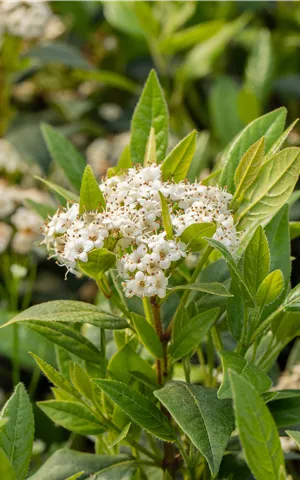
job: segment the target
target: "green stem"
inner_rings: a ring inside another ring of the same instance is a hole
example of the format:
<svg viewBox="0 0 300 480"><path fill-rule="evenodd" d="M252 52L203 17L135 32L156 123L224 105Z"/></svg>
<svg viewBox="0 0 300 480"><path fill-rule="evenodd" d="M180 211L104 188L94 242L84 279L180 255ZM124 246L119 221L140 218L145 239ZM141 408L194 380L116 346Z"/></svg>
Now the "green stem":
<svg viewBox="0 0 300 480"><path fill-rule="evenodd" d="M261 324L253 334L250 340L250 344L252 344L259 336L263 334L267 327L268 328L272 322L283 310L283 306L281 305L279 308L263 321Z"/></svg>
<svg viewBox="0 0 300 480"><path fill-rule="evenodd" d="M151 310L151 306L150 301L148 297L143 297L143 299L142 299L145 316L149 324L153 325L153 319Z"/></svg>
<svg viewBox="0 0 300 480"><path fill-rule="evenodd" d="M223 343L217 327L218 326L213 326L211 329L211 331L213 342L217 351L220 352L224 350Z"/></svg>
<svg viewBox="0 0 300 480"><path fill-rule="evenodd" d="M205 249L202 256L201 256L197 265L190 279L189 284L191 284L195 283L207 260L213 249L214 248L208 245ZM191 291L186 289L182 296L178 306L174 315L170 323L166 332L167 334L171 334L173 324L176 318L177 318L181 311L186 305L190 295Z"/></svg>

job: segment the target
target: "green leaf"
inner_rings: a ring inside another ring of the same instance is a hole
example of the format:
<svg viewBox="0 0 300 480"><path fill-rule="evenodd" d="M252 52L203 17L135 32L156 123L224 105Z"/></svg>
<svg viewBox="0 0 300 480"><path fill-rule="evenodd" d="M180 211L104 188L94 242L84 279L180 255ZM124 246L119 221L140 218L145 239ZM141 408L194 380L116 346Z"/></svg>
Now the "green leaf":
<svg viewBox="0 0 300 480"><path fill-rule="evenodd" d="M133 36L142 37L144 36L143 31L138 20L136 15L130 3L131 2L109 2L104 4L104 15L108 22L118 30L125 33Z"/></svg>
<svg viewBox="0 0 300 480"><path fill-rule="evenodd" d="M287 296L283 304L284 309L288 311L294 312L298 312L300 309L300 284L298 284Z"/></svg>
<svg viewBox="0 0 300 480"><path fill-rule="evenodd" d="M48 44L34 46L26 53L26 57L32 58L37 61L37 66L42 66L54 64L60 64L68 67L88 70L93 68L93 67L77 48L68 43L60 42L55 41Z"/></svg>
<svg viewBox="0 0 300 480"><path fill-rule="evenodd" d="M193 158L195 152L196 146L196 131L194 130L176 145L173 149L165 159L162 164L162 176L164 181L173 178L175 182L179 182L185 178L187 174Z"/></svg>
<svg viewBox="0 0 300 480"><path fill-rule="evenodd" d="M296 119L280 136L273 144L268 152L265 157L265 160L267 160L279 152L281 148L286 140L288 136L298 121L298 119Z"/></svg>
<svg viewBox="0 0 300 480"><path fill-rule="evenodd" d="M117 352L113 356L110 361L108 365L108 370L113 378L127 384L131 381L132 377L130 371L138 371L143 374L153 382L157 381L156 380L156 375L150 364L136 353L129 343L127 343Z"/></svg>
<svg viewBox="0 0 300 480"><path fill-rule="evenodd" d="M210 72L217 57L223 53L225 47L232 38L249 22L249 15L242 15L234 21L228 22L212 36L206 40L192 48L186 56L183 66L180 69L178 73L182 82L184 81L188 84L187 79L202 78Z"/></svg>
<svg viewBox="0 0 300 480"><path fill-rule="evenodd" d="M242 335L245 315L245 307L244 290L238 277L231 271L232 277L230 288L230 292L232 295L227 302L227 320L230 332L234 338L238 341L240 340Z"/></svg>
<svg viewBox="0 0 300 480"><path fill-rule="evenodd" d="M175 291L184 290L192 290L206 293L219 296L225 297L229 297L233 296L231 295L223 284L216 282L212 282L208 283L199 283L189 284L173 287L170 291L171 294Z"/></svg>
<svg viewBox="0 0 300 480"><path fill-rule="evenodd" d="M210 329L216 321L220 312L219 308L215 308L199 314L188 320L176 334L170 347L169 352L172 357L173 361L177 361L185 356L190 354L196 349Z"/></svg>
<svg viewBox="0 0 300 480"><path fill-rule="evenodd" d="M294 188L299 176L300 164L300 148L290 147L278 153L265 162L258 171L256 180L247 191L239 208L236 214L239 222L239 229L246 229L254 228L258 225L264 225L284 204L288 199Z"/></svg>
<svg viewBox="0 0 300 480"><path fill-rule="evenodd" d="M231 434L234 428L234 417L230 400L222 400L218 399L216 390L196 385L192 385L181 382L170 382L161 389L154 392L155 395L164 406L171 414L174 419L191 441L206 459L208 463L213 476L217 475L224 452Z"/></svg>
<svg viewBox="0 0 300 480"><path fill-rule="evenodd" d="M232 78L232 77L226 75L222 75L215 80L211 89L209 99L209 104L211 115L211 120L214 132L217 138L220 139L223 145L227 145L239 132L244 127L238 112L238 87Z"/></svg>
<svg viewBox="0 0 300 480"><path fill-rule="evenodd" d="M158 336L152 325L143 317L137 314L132 313L132 319L135 329L140 340L148 351L156 358L163 358L163 352L162 345Z"/></svg>
<svg viewBox="0 0 300 480"><path fill-rule="evenodd" d="M84 474L84 471L80 471L82 472L79 472L73 475L72 476L67 478L66 480L76 480Z"/></svg>
<svg viewBox="0 0 300 480"><path fill-rule="evenodd" d="M57 387L67 392L75 397L79 397L77 391L73 387L71 383L62 375L50 365L42 359L33 353L29 352L36 362L42 371L49 380L51 382Z"/></svg>
<svg viewBox="0 0 300 480"><path fill-rule="evenodd" d="M173 32L165 38L160 42L160 47L163 52L170 54L176 53L180 51L184 50L194 45L207 40L217 33L224 24L224 20L219 19L214 20L202 22L192 27L186 28L177 32Z"/></svg>
<svg viewBox="0 0 300 480"><path fill-rule="evenodd" d="M185 229L181 235L181 239L188 247L193 253L199 251L206 246L207 243L205 237L209 238L213 236L216 230L216 226L212 223L196 223L189 226Z"/></svg>
<svg viewBox="0 0 300 480"><path fill-rule="evenodd" d="M241 158L250 147L252 145L264 136L267 151L282 133L284 127L286 116L286 109L282 107L255 120L245 127L245 128L233 142L226 154L224 160L224 166L221 177L221 186L227 186L229 192L233 193L235 189L234 186L234 174Z"/></svg>
<svg viewBox="0 0 300 480"><path fill-rule="evenodd" d="M129 92L135 94L139 93L140 89L140 86L129 78L126 77L115 72L101 69L102 70L93 70L77 71L73 72L73 77L79 80L85 81L89 81L98 82L101 87L104 85L122 90L122 91Z"/></svg>
<svg viewBox="0 0 300 480"><path fill-rule="evenodd" d="M283 290L284 286L284 281L282 273L280 270L275 270L268 275L262 282L259 287L257 291L255 299L257 304L262 308L274 302L281 294Z"/></svg>
<svg viewBox="0 0 300 480"><path fill-rule="evenodd" d="M23 480L26 476L31 459L34 436L34 419L30 400L22 383L19 383L16 388L13 394L4 406L1 412L1 418L8 417L9 421L0 429L0 446L7 458L11 463L15 472L17 480Z"/></svg>
<svg viewBox="0 0 300 480"><path fill-rule="evenodd" d="M91 251L88 255L88 261L86 262L78 261L79 266L82 271L88 276L94 279L98 282L104 275L107 271L115 266L116 260L116 256L111 252L105 248L100 249L96 249Z"/></svg>
<svg viewBox="0 0 300 480"><path fill-rule="evenodd" d="M99 472L96 472L94 476L93 475L93 480L130 480L133 478L138 466L137 460L127 460L123 462L116 465L113 465L104 469Z"/></svg>
<svg viewBox="0 0 300 480"><path fill-rule="evenodd" d="M48 400L49 401L37 402L37 404L41 409L54 423L80 435L98 435L106 431L107 427L101 423L99 419L86 407L82 403L70 401L66 401Z"/></svg>
<svg viewBox="0 0 300 480"><path fill-rule="evenodd" d="M261 29L258 33L255 43L253 45L252 50L248 58L245 74L245 83L247 87L250 87L260 101L263 102L266 98L270 90L273 73L274 60L273 55L272 48L271 35L269 31L265 29Z"/></svg>
<svg viewBox="0 0 300 480"><path fill-rule="evenodd" d="M42 132L49 151L52 157L59 165L63 170L73 186L79 190L86 163L84 159L68 140L60 133L49 125L45 124L41 126Z"/></svg>
<svg viewBox="0 0 300 480"><path fill-rule="evenodd" d="M53 206L36 202L30 199L25 199L24 202L25 206L26 206L31 209L39 215L43 220L47 219L48 216L53 216L56 211L56 210Z"/></svg>
<svg viewBox="0 0 300 480"><path fill-rule="evenodd" d="M77 363L70 363L70 377L73 384L77 391L86 398L92 402L94 395L94 391L93 384L89 376L85 370Z"/></svg>
<svg viewBox="0 0 300 480"><path fill-rule="evenodd" d="M163 225L166 232L166 236L168 240L169 240L173 238L173 231L171 217L169 207L167 201L162 193L159 190L158 194L159 193L161 204L162 213Z"/></svg>
<svg viewBox="0 0 300 480"><path fill-rule="evenodd" d="M77 473L78 471L83 470L84 472L83 478L87 478L95 473L110 466L119 464L131 459L125 455L116 455L112 456L84 453L73 450L61 449L51 455L36 473L27 480L64 480L68 477Z"/></svg>
<svg viewBox="0 0 300 480"><path fill-rule="evenodd" d="M270 265L271 271L279 269L283 273L285 286L286 287L290 280L291 271L290 252L289 220L289 209L288 205L284 205L267 225L265 228L265 232L267 236L271 257L271 263Z"/></svg>
<svg viewBox="0 0 300 480"><path fill-rule="evenodd" d="M36 176L34 177L43 183L49 188L54 191L60 196L67 200L68 201L72 201L76 203L79 203L79 196L72 192L54 183L44 179L42 177Z"/></svg>
<svg viewBox="0 0 300 480"><path fill-rule="evenodd" d="M272 381L267 375L254 365L249 362L244 358L237 354L233 352L228 352L224 351L219 353L222 361L223 373L223 380L221 385L218 390L218 397L222 399L225 398L232 398L232 394L229 376L229 370L233 370L248 381L259 393L263 393L267 391L272 386Z"/></svg>
<svg viewBox="0 0 300 480"><path fill-rule="evenodd" d="M105 202L104 198L97 181L94 175L91 167L88 164L85 168L84 173L82 179L80 191L80 202L79 213L83 214L84 212L97 211L105 209Z"/></svg>
<svg viewBox="0 0 300 480"><path fill-rule="evenodd" d="M298 431L293 431L287 430L286 432L289 436L291 438L295 441L299 449L300 447L300 432Z"/></svg>
<svg viewBox="0 0 300 480"><path fill-rule="evenodd" d="M146 167L152 164L156 164L156 144L155 131L153 127L151 127L149 137L147 143L146 148L143 165Z"/></svg>
<svg viewBox="0 0 300 480"><path fill-rule="evenodd" d="M278 394L273 400L268 403L268 406L274 420L278 428L285 428L289 426L299 425L300 411L300 390L281 390Z"/></svg>
<svg viewBox="0 0 300 480"><path fill-rule="evenodd" d="M122 430L116 437L113 441L113 442L109 444L109 448L111 448L118 444L119 443L123 440L125 439L129 432L131 425L132 425L130 421L129 423L125 425L125 426Z"/></svg>
<svg viewBox="0 0 300 480"><path fill-rule="evenodd" d="M118 161L116 166L118 170L131 168L132 166L131 158L130 153L130 145L126 145Z"/></svg>
<svg viewBox="0 0 300 480"><path fill-rule="evenodd" d="M49 322L35 321L33 322L28 322L26 325L52 342L64 348L75 355L85 360L98 364L100 360L99 359L100 352L89 340L79 333L73 328L64 324L55 322Z"/></svg>
<svg viewBox="0 0 300 480"><path fill-rule="evenodd" d="M245 296L245 300L251 305L254 305L254 301L253 297L240 272L231 254L225 246L220 242L216 240L212 239L207 239L207 241L211 246L219 251L222 255L230 268L231 274L235 276L237 281L239 282L243 290Z"/></svg>
<svg viewBox="0 0 300 480"><path fill-rule="evenodd" d="M258 480L275 480L280 478L280 469L284 464L283 454L281 448L279 437L276 426L268 409L258 391L247 381L234 371L229 373L233 395L236 421L239 432L240 439L244 450L247 462L254 476Z"/></svg>
<svg viewBox="0 0 300 480"><path fill-rule="evenodd" d="M300 235L300 223L299 221L295 221L293 222L289 222L289 226L290 236L291 241L299 237Z"/></svg>
<svg viewBox="0 0 300 480"><path fill-rule="evenodd" d="M103 380L95 379L94 381L96 385L100 387L106 395L128 415L132 420L150 433L159 438L166 441L174 441L174 437L171 426L164 414L158 409L158 407L144 395L134 390L125 384L111 380Z"/></svg>
<svg viewBox="0 0 300 480"><path fill-rule="evenodd" d="M239 198L239 196L244 194L244 193L249 187L255 181L258 168L262 163L264 159L264 150L265 146L264 137L263 137L252 145L250 147L244 155L238 165L234 176L234 180L236 188L234 198Z"/></svg>
<svg viewBox="0 0 300 480"><path fill-rule="evenodd" d="M125 319L102 311L93 305L83 302L67 300L55 300L32 306L25 310L0 327L1 328L17 322L28 321L58 322L87 323L106 329L120 329L127 328L128 324Z"/></svg>
<svg viewBox="0 0 300 480"><path fill-rule="evenodd" d="M10 461L2 449L0 449L0 478L4 480L17 480L16 474Z"/></svg>
<svg viewBox="0 0 300 480"><path fill-rule="evenodd" d="M253 236L247 246L243 259L243 270L244 276L247 280L247 283L251 292L255 294L257 290L261 283L269 273L270 263L270 254L267 239L262 227L258 226Z"/></svg>
<svg viewBox="0 0 300 480"><path fill-rule="evenodd" d="M149 75L143 91L134 113L132 120L131 154L132 163L142 163L145 155L147 142L152 126L155 130L156 142L156 150L158 162L162 161L166 152L168 141L168 112L164 94L156 74L153 69Z"/></svg>

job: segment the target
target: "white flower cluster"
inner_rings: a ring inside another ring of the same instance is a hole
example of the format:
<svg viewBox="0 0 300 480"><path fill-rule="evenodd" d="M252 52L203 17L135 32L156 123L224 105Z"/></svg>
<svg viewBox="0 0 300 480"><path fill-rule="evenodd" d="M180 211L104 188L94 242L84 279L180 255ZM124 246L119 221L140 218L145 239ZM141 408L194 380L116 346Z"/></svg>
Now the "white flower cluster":
<svg viewBox="0 0 300 480"><path fill-rule="evenodd" d="M0 2L0 30L1 34L7 33L11 35L27 39L33 39L41 37L47 25L52 16L51 10L46 1L15 1L5 0Z"/></svg>
<svg viewBox="0 0 300 480"><path fill-rule="evenodd" d="M185 228L195 223L212 222L217 226L214 238L222 242L233 252L237 249L239 239L228 204L232 197L226 191L197 183L162 181L161 168L158 164L143 168L138 166L128 169L126 173L107 178L99 185L106 202L105 211L79 213L79 204L73 204L70 208L58 210L45 227L44 233L45 237L44 242L51 253L57 258L59 263L75 274L80 271L76 261L88 262L88 252L96 248L106 247L115 252L117 256L117 269L124 281L122 283L126 296L150 297L156 295L165 297L169 276L176 263L186 257L189 250L188 246L181 242L181 235ZM163 224L161 202L159 192L163 194L168 204L175 239L167 239Z"/></svg>
<svg viewBox="0 0 300 480"><path fill-rule="evenodd" d="M10 242L13 250L19 254L26 254L34 248L34 244L38 239L40 235L40 231L42 224L42 220L39 215L22 205L23 201L29 199L42 203L47 203L48 197L42 192L34 188L24 189L17 185L10 185L5 179L0 179L0 253L4 252L7 248Z"/></svg>

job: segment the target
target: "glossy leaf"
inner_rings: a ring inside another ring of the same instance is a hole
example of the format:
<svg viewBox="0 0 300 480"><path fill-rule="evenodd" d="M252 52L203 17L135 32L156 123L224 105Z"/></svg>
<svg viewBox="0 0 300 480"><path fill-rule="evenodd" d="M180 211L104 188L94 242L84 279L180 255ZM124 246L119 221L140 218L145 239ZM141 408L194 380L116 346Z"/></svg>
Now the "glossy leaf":
<svg viewBox="0 0 300 480"><path fill-rule="evenodd" d="M222 361L223 373L223 378L222 383L218 390L218 397L222 399L225 398L232 398L232 394L229 376L229 370L233 370L248 381L259 393L263 393L267 391L272 385L272 381L267 375L254 365L249 362L241 356L233 352L228 352L224 351L219 353Z"/></svg>
<svg viewBox="0 0 300 480"><path fill-rule="evenodd" d="M82 403L71 401L67 401L47 400L49 401L37 402L37 404L46 415L55 423L73 432L83 435L97 435L106 431L107 427L101 423L99 419L86 407Z"/></svg>
<svg viewBox="0 0 300 480"><path fill-rule="evenodd" d="M207 243L205 237L209 238L213 236L216 230L216 226L212 223L196 223L187 227L182 233L180 238L188 247L189 251L195 252L199 251L206 246Z"/></svg>
<svg viewBox="0 0 300 480"><path fill-rule="evenodd" d="M264 152L265 146L264 137L263 137L252 145L250 147L243 156L237 167L234 177L234 180L236 188L235 194L235 198L238 198L240 194L244 194L244 193L255 180L259 166L262 164L264 157Z"/></svg>
<svg viewBox="0 0 300 480"><path fill-rule="evenodd" d="M73 323L77 322L82 323L89 323L105 329L122 329L128 327L128 324L125 319L102 311L93 305L83 302L68 300L54 300L30 307L14 317L1 327L7 326L17 322L28 321L59 322L68 322Z"/></svg>
<svg viewBox="0 0 300 480"><path fill-rule="evenodd" d="M156 74L153 69L149 75L143 91L134 113L131 128L132 133L131 142L131 158L133 163L142 163L144 158L151 127L155 129L156 143L156 150L158 162L162 161L166 153L168 138L168 112L165 97Z"/></svg>
<svg viewBox="0 0 300 480"><path fill-rule="evenodd" d="M245 228L249 229L259 225L264 225L284 204L288 199L294 188L299 176L300 164L300 149L293 147L281 151L264 163L258 171L256 180L247 191L239 208L236 215L239 220L239 229Z"/></svg>
<svg viewBox="0 0 300 480"><path fill-rule="evenodd" d="M297 312L300 311L300 284L298 284L287 296L283 304L285 310L293 312Z"/></svg>
<svg viewBox="0 0 300 480"><path fill-rule="evenodd" d="M234 186L234 174L239 163L242 157L249 148L252 145L264 136L267 151L282 133L283 132L286 116L286 109L282 107L255 120L245 127L245 128L233 142L225 156L224 161L224 166L221 178L221 185L225 186L226 185L229 191L233 193L235 189Z"/></svg>
<svg viewBox="0 0 300 480"><path fill-rule="evenodd" d="M172 428L166 417L158 408L155 404L144 395L123 383L111 380L105 380L95 379L94 381L96 385L102 389L105 394L129 416L132 420L150 433L157 437L167 441L173 441L174 439Z"/></svg>
<svg viewBox="0 0 300 480"><path fill-rule="evenodd" d="M158 336L152 325L143 317L138 314L132 313L132 319L135 329L140 340L148 351L156 358L162 358L163 352L162 345Z"/></svg>
<svg viewBox="0 0 300 480"><path fill-rule="evenodd" d="M244 276L247 281L250 290L254 295L261 283L268 274L270 266L270 254L267 240L264 231L260 225L256 230L253 236L248 244L243 258L244 260L243 270Z"/></svg>
<svg viewBox="0 0 300 480"><path fill-rule="evenodd" d="M97 181L90 166L88 164L85 168L84 173L82 179L80 191L80 202L79 213L82 214L85 212L96 211L102 210L105 206L105 201L102 193L100 189Z"/></svg>
<svg viewBox="0 0 300 480"><path fill-rule="evenodd" d="M55 129L49 125L44 124L42 127L42 132L49 151L52 157L63 170L74 187L79 190L86 163L84 159L68 140L60 133Z"/></svg>
<svg viewBox="0 0 300 480"><path fill-rule="evenodd" d="M258 391L246 380L237 373L231 370L230 375L230 379L234 402L235 416L240 438L246 458L248 464L254 476L258 480L271 480L280 479L280 470L283 465L284 468L284 459L276 426L268 409Z"/></svg>
<svg viewBox="0 0 300 480"><path fill-rule="evenodd" d="M178 143L165 159L162 164L162 176L164 181L173 178L176 183L182 180L186 177L194 155L196 147L196 131L193 131L188 135L179 143Z"/></svg>
<svg viewBox="0 0 300 480"><path fill-rule="evenodd" d="M176 334L170 347L169 352L173 360L176 361L193 352L198 346L204 338L218 318L219 312L219 308L215 308L199 314L188 320Z"/></svg>
<svg viewBox="0 0 300 480"><path fill-rule="evenodd" d="M23 383L19 383L14 392L1 411L1 418L8 417L8 422L0 429L0 446L7 458L11 463L15 472L17 480L23 480L26 476L31 459L34 436L34 419L31 404Z"/></svg>
<svg viewBox="0 0 300 480"><path fill-rule="evenodd" d="M217 396L216 390L196 385L192 385L181 382L170 382L161 389L154 392L155 395L168 411L169 411L176 422L191 441L206 459L209 465L212 475L216 476L229 439L234 427L234 417L230 400L220 400Z"/></svg>
<svg viewBox="0 0 300 480"><path fill-rule="evenodd" d="M268 275L262 282L259 287L257 291L255 299L257 304L262 308L272 303L280 296L282 292L284 287L284 283L283 276L280 270L275 270Z"/></svg>

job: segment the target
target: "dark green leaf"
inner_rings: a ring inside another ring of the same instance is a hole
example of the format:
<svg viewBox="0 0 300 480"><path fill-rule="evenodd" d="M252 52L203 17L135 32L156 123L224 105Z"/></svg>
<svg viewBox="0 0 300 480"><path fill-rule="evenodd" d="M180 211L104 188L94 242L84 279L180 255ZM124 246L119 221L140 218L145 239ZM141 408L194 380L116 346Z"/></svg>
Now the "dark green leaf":
<svg viewBox="0 0 300 480"><path fill-rule="evenodd" d="M82 403L70 401L66 401L48 400L49 401L37 402L37 404L46 415L55 423L73 432L83 435L97 435L106 431L107 427L101 423L101 421L86 407Z"/></svg>
<svg viewBox="0 0 300 480"><path fill-rule="evenodd" d="M74 187L79 190L86 163L84 159L68 140L59 132L49 125L44 124L42 127L42 132L49 151L52 157L63 170Z"/></svg>
<svg viewBox="0 0 300 480"><path fill-rule="evenodd" d="M12 465L16 474L17 480L23 480L26 476L31 459L34 436L34 419L30 401L26 391L22 383L19 383L16 388L13 394L4 406L1 412L1 418L8 417L8 422L0 429L0 447Z"/></svg>
<svg viewBox="0 0 300 480"><path fill-rule="evenodd" d="M264 278L268 275L270 266L270 254L267 240L263 230L260 225L256 230L253 236L247 246L243 259L243 267L244 275L247 280L247 283L251 292L255 294L257 290Z"/></svg>
<svg viewBox="0 0 300 480"><path fill-rule="evenodd" d="M168 352L171 354L173 361L176 361L193 352L198 346L218 318L219 312L218 307L199 314L188 320L176 334Z"/></svg>
<svg viewBox="0 0 300 480"><path fill-rule="evenodd" d="M102 311L93 305L83 302L67 300L55 300L32 306L22 312L10 320L0 328L2 328L16 322L27 321L60 322L69 322L73 323L77 322L82 323L89 323L105 329L120 329L127 328L128 324L125 319Z"/></svg>
<svg viewBox="0 0 300 480"><path fill-rule="evenodd" d="M216 390L195 385L191 385L180 382L170 382L161 389L154 392L155 395L171 414L180 427L206 459L209 465L212 475L215 476L218 472L223 455L229 439L234 427L234 417L230 400L222 400L218 399Z"/></svg>
<svg viewBox="0 0 300 480"><path fill-rule="evenodd" d="M279 392L279 394L271 401L268 404L269 409L275 421L278 428L283 428L300 424L300 390L284 390Z"/></svg>
<svg viewBox="0 0 300 480"><path fill-rule="evenodd" d="M132 313L132 319L135 329L140 340L148 351L156 358L162 358L163 352L162 345L158 336L152 325L143 317L138 314Z"/></svg>
<svg viewBox="0 0 300 480"><path fill-rule="evenodd" d="M300 311L300 284L298 284L288 295L285 300L283 304L285 310L293 312L297 312Z"/></svg>
<svg viewBox="0 0 300 480"><path fill-rule="evenodd" d="M223 398L232 398L232 394L229 377L229 370L233 370L239 374L255 387L259 393L263 393L267 391L272 385L272 381L267 375L254 365L249 362L244 358L237 354L233 352L226 352L224 351L219 353L222 361L223 371L223 378L222 383L218 391L218 397L222 399Z"/></svg>
<svg viewBox="0 0 300 480"><path fill-rule="evenodd" d="M47 459L40 469L32 476L27 480L66 480L66 478L82 470L84 471L82 479L86 479L95 473L110 466L120 464L130 459L127 455L116 455L112 456L84 453L73 450L61 449L55 452L51 457Z"/></svg>
<svg viewBox="0 0 300 480"><path fill-rule="evenodd" d="M275 480L280 478L280 470L284 463L279 437L276 426L268 409L257 390L247 381L234 371L230 370L230 379L234 402L235 413L237 426L239 430L240 439L244 450L247 462L256 479L259 480Z"/></svg>
<svg viewBox="0 0 300 480"><path fill-rule="evenodd" d="M162 161L166 152L168 140L168 112L166 103L163 92L156 74L153 69L149 75L142 94L136 108L132 119L131 158L133 163L142 163L145 155L146 147L151 128L152 126L155 130L156 142L157 161Z"/></svg>
<svg viewBox="0 0 300 480"><path fill-rule="evenodd" d="M38 65L44 66L49 64L58 63L72 68L85 69L89 70L94 67L89 63L87 59L83 57L81 53L77 48L72 45L68 43L58 42L52 43L32 47L25 55L37 61Z"/></svg>
<svg viewBox="0 0 300 480"><path fill-rule="evenodd" d="M174 438L171 426L164 414L158 409L158 407L144 395L139 392L120 382L109 380L103 380L95 379L94 381L96 385L100 387L106 395L126 413L132 420L150 433L166 441L174 441Z"/></svg>

